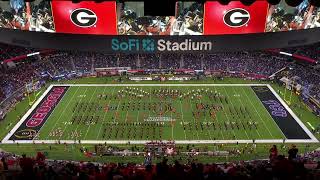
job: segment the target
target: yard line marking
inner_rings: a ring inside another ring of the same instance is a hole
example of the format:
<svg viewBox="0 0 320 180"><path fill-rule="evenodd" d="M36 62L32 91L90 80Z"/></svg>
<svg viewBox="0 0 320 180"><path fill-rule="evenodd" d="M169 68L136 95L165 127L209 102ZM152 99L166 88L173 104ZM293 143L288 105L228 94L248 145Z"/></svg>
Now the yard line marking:
<svg viewBox="0 0 320 180"><path fill-rule="evenodd" d="M244 129L246 135L249 140L250 138L247 133L246 129ZM238 101L240 102L241 106L243 106L244 108L243 102L242 104L242 100L241 102L239 98ZM261 137L260 133L256 130L256 131L260 138L261 138ZM232 87L233 92L236 93L236 90L235 92L234 87ZM232 102L231 100L231 104L234 104ZM225 91L226 93L226 90L224 87ZM229 95L226 96L231 97ZM228 94L228 93L227 92L227 94Z"/></svg>
<svg viewBox="0 0 320 180"><path fill-rule="evenodd" d="M228 121L229 119L225 109L225 107L221 102L222 110L223 114L227 117ZM220 123L221 130L220 128L220 133L222 134L222 138L225 139L223 134L222 131L222 127ZM217 89L215 88L217 87L213 87L213 88L215 92L216 94L216 92L219 93ZM232 131L232 132L235 138L236 137L237 137L235 133ZM217 117L217 121L220 122L218 119L218 115L215 117ZM223 122L223 121L224 120L220 121Z"/></svg>
<svg viewBox="0 0 320 180"><path fill-rule="evenodd" d="M192 103L191 98L187 97L189 98L190 108L191 112L192 110ZM196 132L198 140L200 140L198 131L196 129ZM192 118L195 124L196 124L195 116L194 118L192 115ZM187 86L187 89L190 93L190 90Z"/></svg>
<svg viewBox="0 0 320 180"><path fill-rule="evenodd" d="M152 89L153 88L149 87L150 92L149 101L150 101L149 104L150 105L152 101L152 97L151 99L152 95L151 97L152 93ZM150 110L148 110L148 115L150 118ZM143 127L142 126L142 128L143 128Z"/></svg>
<svg viewBox="0 0 320 180"><path fill-rule="evenodd" d="M173 120L172 117L172 111L170 112L171 120L171 124L170 122L171 128L171 140L174 140L174 128L172 120ZM172 98L170 98L170 102L173 103ZM169 93L170 91L170 86L169 88Z"/></svg>
<svg viewBox="0 0 320 180"><path fill-rule="evenodd" d="M125 119L125 124L126 124L128 120L128 116L130 109L128 108L127 107ZM138 114L136 120L138 120L140 110L139 109ZM123 127L126 129L126 132L129 132L127 131L128 126ZM130 141L130 137L128 137L127 141ZM136 101L136 99L133 98L137 98L135 97L132 98L135 100L132 101ZM142 100L140 99L137 101L139 102ZM119 105L118 103L118 109L119 107L120 103ZM130 102L132 102L131 100Z"/></svg>
<svg viewBox="0 0 320 180"><path fill-rule="evenodd" d="M224 105L223 104L222 102L221 104L223 108L222 109L222 110L227 118L229 123L230 123L231 118L229 118ZM234 135L235 139L237 138L235 132L234 133L233 129L231 129L232 134ZM223 88L224 88L224 87L223 86ZM218 92L218 91L217 90L217 92Z"/></svg>
<svg viewBox="0 0 320 180"><path fill-rule="evenodd" d="M140 108L142 107L138 106L138 110L139 108L136 120L137 123L139 123L139 122ZM138 101L141 102L141 99ZM135 131L135 126L133 126L134 128ZM143 98L144 98L144 97L143 96ZM134 133L135 133L135 132L134 131ZM131 137L130 136L130 138L131 138Z"/></svg>
<svg viewBox="0 0 320 180"><path fill-rule="evenodd" d="M119 119L116 120L120 121L120 119L119 111L119 107L121 103L122 97L120 97L118 101L116 112L113 114L117 114L118 116L115 116L113 119L114 119L114 123L116 126L116 121L115 117L117 117L118 118L119 117L119 118ZM128 114L128 110L127 110L125 118L125 123L126 121L126 119ZM116 132L119 127L117 123L117 127Z"/></svg>
<svg viewBox="0 0 320 180"><path fill-rule="evenodd" d="M212 140L211 134L209 129L207 129L207 130L209 134L210 140ZM208 123L207 120L206 114L205 117L204 121L207 123ZM200 103L202 103L202 100L200 98ZM202 125L203 125L203 124L202 123Z"/></svg>
<svg viewBox="0 0 320 180"><path fill-rule="evenodd" d="M255 111L258 115L264 126L268 131L272 138L273 137L274 137L269 129L266 125L263 119L263 117L262 119L260 114L261 113L259 113L254 105L247 94L246 91L245 92L243 88L242 90L246 96L250 103L253 107ZM251 91L253 92L256 97L256 98L260 99L258 97L255 93L251 88L250 86ZM269 112L266 113L272 118L273 122L274 122L274 121L270 114L269 113ZM259 102L263 105L261 101L259 100ZM265 108L263 109L266 111L267 111ZM282 132L281 129L280 131Z"/></svg>
<svg viewBox="0 0 320 180"><path fill-rule="evenodd" d="M219 127L217 126L218 127L214 129L219 129L217 128L221 127L218 131L221 133L223 139L225 139L224 135L223 134L222 129L221 123ZM218 113L217 111L216 118L219 124L219 122L220 122L218 117ZM213 86L213 91L216 92L218 92L218 90L214 87ZM226 113L224 111L224 107L222 104L222 110L226 116ZM211 87L210 90L212 90ZM223 120L222 121L223 123Z"/></svg>
<svg viewBox="0 0 320 180"><path fill-rule="evenodd" d="M108 112L105 112L103 118L103 122L101 126L100 127L99 132L98 130L98 134L96 138L97 139L98 139L102 128L104 124L106 117L106 116ZM113 87L112 94L111 92L111 96L112 98L113 97L114 91L116 87ZM110 106L111 100L111 98L110 99L108 102L108 106ZM103 93L104 94L106 88L107 90L107 88L106 86Z"/></svg>
<svg viewBox="0 0 320 180"><path fill-rule="evenodd" d="M62 134L64 137L64 134L66 131L67 128L68 130L67 126L67 124L64 128L63 132L62 130ZM87 87L84 93L85 95L88 89L88 87ZM71 118L73 116L75 112L74 112L71 114ZM81 98L79 102L80 102L85 98ZM67 140L69 136L70 135L67 135ZM81 115L81 119L83 116L85 115ZM61 137L58 139L61 140ZM73 98L72 97L72 99L73 99ZM66 107L66 109L67 109L67 108ZM63 113L62 112L62 114L63 114ZM80 123L81 123L81 122L80 121ZM77 124L77 126L78 126L78 125ZM67 133L68 133L68 132L67 131Z"/></svg>
<svg viewBox="0 0 320 180"><path fill-rule="evenodd" d="M65 112L67 109L67 108L64 108L64 109L57 120L56 120L54 125L50 130L48 133L48 135L46 139L50 139L49 136L52 131L53 131L57 124L60 120L62 116ZM80 87L78 87L76 91L72 96L70 99L71 100L67 103L67 107L69 106L73 99L75 95L75 93L76 95ZM55 110L57 107L56 105L56 107Z"/></svg>
<svg viewBox="0 0 320 180"><path fill-rule="evenodd" d="M91 101L95 94L98 88L96 86L95 89L90 98L88 103L91 103ZM76 130L75 128L74 132L78 132L77 131L80 125L80 128L82 126L80 122L77 126L76 124ZM88 122L84 122L85 124L85 126L87 126L86 123ZM96 110L95 113L94 112L93 117L96 113ZM87 116L90 116L88 115L87 114L86 112L86 115ZM81 117L82 117L85 115L83 114ZM90 128L90 124L89 122L89 126ZM87 129L89 129L88 127ZM71 136L70 138L72 138ZM84 137L83 139L85 139ZM81 134L80 135L81 137Z"/></svg>
<svg viewBox="0 0 320 180"><path fill-rule="evenodd" d="M88 127L85 135L83 139L87 139L86 138L91 126L91 123L89 123L89 127ZM94 119L96 114L97 114L97 111L96 109L93 115ZM103 94L105 91L105 86L104 89ZM94 125L96 125L95 123ZM93 94L94 94L94 93L93 92ZM99 121L99 120L98 119L98 121ZM98 122L97 123L98 125Z"/></svg>
<svg viewBox="0 0 320 180"><path fill-rule="evenodd" d="M184 114L182 109L182 105L183 106L181 101L182 101L180 98L180 105L181 117L183 125L183 131L185 136L185 140L187 140L185 128L184 130L184 118L183 115L184 117L183 113ZM181 90L181 92L182 92L182 91Z"/></svg>

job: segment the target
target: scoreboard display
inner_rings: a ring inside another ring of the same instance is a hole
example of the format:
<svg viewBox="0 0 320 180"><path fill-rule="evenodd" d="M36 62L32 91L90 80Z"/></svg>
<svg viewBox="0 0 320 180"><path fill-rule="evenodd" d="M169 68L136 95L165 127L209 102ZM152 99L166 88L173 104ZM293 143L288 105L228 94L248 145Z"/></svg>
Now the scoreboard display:
<svg viewBox="0 0 320 180"><path fill-rule="evenodd" d="M277 5L271 5L264 1L256 1L250 6L245 6L239 1L233 1L226 5L221 5L219 2L213 1L202 4L195 2L177 2L175 16L144 16L144 2L130 2L118 3L110 1L97 3L93 1L82 1L78 3L73 3L69 1L54 0L50 1L44 0L37 0L30 2L26 2L23 0L12 0L8 1L0 1L0 28L6 28L40 32L57 33L84 34L111 35L207 35L240 34L287 31L320 27L320 8L310 5L309 1L305 0L299 6L295 7L288 6L284 1Z"/></svg>
<svg viewBox="0 0 320 180"><path fill-rule="evenodd" d="M227 6L223 5L216 1L212 2L207 2L205 5L204 31L204 34L208 34L212 35L219 34L232 34L255 33L261 33L265 31L265 27L268 10L268 3L265 1L257 1L250 6L245 6L239 1L234 1L230 2Z"/></svg>
<svg viewBox="0 0 320 180"><path fill-rule="evenodd" d="M70 1L52 1L52 11L54 16L54 20L55 32L62 33L88 34L114 35L117 34L117 27L116 6L116 2L106 2L96 3L92 1L84 1L80 3L73 3Z"/></svg>

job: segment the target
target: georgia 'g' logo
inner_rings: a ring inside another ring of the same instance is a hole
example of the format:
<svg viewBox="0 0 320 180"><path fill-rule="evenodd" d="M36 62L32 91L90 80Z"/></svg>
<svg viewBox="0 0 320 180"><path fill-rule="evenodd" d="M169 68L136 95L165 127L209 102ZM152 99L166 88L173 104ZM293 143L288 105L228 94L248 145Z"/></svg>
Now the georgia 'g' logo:
<svg viewBox="0 0 320 180"><path fill-rule="evenodd" d="M37 133L37 131L32 129L24 129L19 131L18 131L14 133L14 136L18 139L26 140L31 139L33 139Z"/></svg>
<svg viewBox="0 0 320 180"><path fill-rule="evenodd" d="M84 8L79 8L72 11L70 17L71 20L76 26L84 28L87 28L95 25L97 21L97 15L92 11L88 9Z"/></svg>
<svg viewBox="0 0 320 180"><path fill-rule="evenodd" d="M234 8L236 9L232 9L226 12L223 18L225 24L231 27L238 28L236 27L241 27L245 25L249 22L250 18L250 15L248 11L244 9L240 8Z"/></svg>

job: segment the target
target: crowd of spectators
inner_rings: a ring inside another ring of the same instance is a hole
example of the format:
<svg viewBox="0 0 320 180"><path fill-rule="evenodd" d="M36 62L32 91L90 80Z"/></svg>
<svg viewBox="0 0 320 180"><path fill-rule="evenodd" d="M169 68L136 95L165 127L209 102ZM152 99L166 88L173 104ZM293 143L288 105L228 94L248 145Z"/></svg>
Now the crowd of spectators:
<svg viewBox="0 0 320 180"><path fill-rule="evenodd" d="M310 93L316 98L320 99L320 74L317 69L311 68L307 65L303 65L295 63L285 58L263 52L246 52L224 53L208 54L204 55L188 54L181 55L177 54L147 55L112 55L100 53L76 52L59 52L43 57L39 56L15 63L13 67L0 66L0 102L9 96L19 88L24 87L25 83L41 78L42 72L47 72L53 76L71 72L92 73L98 68L121 67L130 67L133 69L182 69L228 71L247 72L260 74L269 76L275 72L285 67L289 68L289 77L297 77L299 83L306 86L310 87ZM277 154L276 146L269 152L273 154L268 161L255 161L220 164L203 164L199 163L181 164L177 161L172 165L169 165L166 160L158 164L145 166L140 164L107 164L85 163L62 161L47 161L41 153L35 158L21 157L5 153L0 153L0 180L1 178L1 172L6 171L12 163L18 160L19 164L19 171L12 176L40 179L51 177L63 178L67 179L76 178L103 179L107 178L126 179L175 179L179 178L188 179L210 179L215 178L228 179L232 178L257 179L319 179L320 175L319 171L320 165L315 159L320 158L320 154L318 151L305 154L304 156L298 158L296 150L291 150L289 154L289 159ZM0 44L0 59L8 59L30 51L24 48L15 48L5 45ZM319 59L318 46L313 46L309 49L289 49L293 52L303 53L313 58ZM311 169L317 169L313 173L309 173Z"/></svg>
<svg viewBox="0 0 320 180"><path fill-rule="evenodd" d="M33 51L33 49L20 47L16 46L9 45L5 44L1 44L0 42L0 60L4 60L16 57L18 56L27 54Z"/></svg>
<svg viewBox="0 0 320 180"><path fill-rule="evenodd" d="M32 64L26 63L19 63L21 64L17 64L15 68L3 70L0 74L0 85L2 94L6 97L10 96L13 93L19 88L24 87L26 83L31 81L37 79L37 73Z"/></svg>
<svg viewBox="0 0 320 180"><path fill-rule="evenodd" d="M253 73L264 75L270 75L283 68L291 63L284 58L280 58L273 55L267 53L257 52L238 52L230 54L231 53L226 53L212 54L205 56L205 63L204 69L216 70L223 71L227 70L228 71L244 72Z"/></svg>
<svg viewBox="0 0 320 180"><path fill-rule="evenodd" d="M320 75L319 70L302 66L301 65L293 64L291 65L290 66L289 77L295 79L297 83L298 83L304 86L305 87L309 88L308 91L313 98L320 100Z"/></svg>
<svg viewBox="0 0 320 180"><path fill-rule="evenodd" d="M245 72L269 76L275 72L285 67L295 67L290 69L290 77L299 76L303 84L307 84L311 85L310 92L315 97L320 99L319 72L308 67L296 64L285 57L262 51L256 52L242 52L206 54L157 54L141 55L129 54L125 55L82 52L59 52L45 56L36 56L24 61L19 61L13 67L9 68L2 67L0 74L0 101L9 96L18 88L23 86L24 84L33 80L41 78L40 74L46 72L52 76L57 76L71 72L80 73L94 73L96 68L125 67L129 67L132 69L183 69L202 70ZM11 46L0 44L0 58L4 60L30 52L30 49ZM308 48L290 48L285 50L293 53L298 52L315 58L319 58L319 49L317 45L313 45Z"/></svg>
<svg viewBox="0 0 320 180"><path fill-rule="evenodd" d="M318 60L320 59L320 44L318 43L310 45L307 46L304 46L296 48L297 47L293 48L287 48L283 50L286 52L290 52L288 53L296 54L307 57Z"/></svg>
<svg viewBox="0 0 320 180"><path fill-rule="evenodd" d="M10 153L0 152L0 177L15 179L23 178L34 179L147 179L201 179L280 179L300 179L311 180L320 178L320 170L319 151L315 151L305 154L299 154L298 149L294 146L288 150L288 156L278 154L275 144L270 150L270 158L263 160L217 163L213 162L209 164L200 163L194 158L188 164L183 164L176 160L171 165L166 157L160 162L156 164L152 163L152 157L146 156L144 163L138 164L130 163L126 164L120 163L104 163L83 162L47 160L45 156L42 152L38 152L34 158L23 156L19 157Z"/></svg>

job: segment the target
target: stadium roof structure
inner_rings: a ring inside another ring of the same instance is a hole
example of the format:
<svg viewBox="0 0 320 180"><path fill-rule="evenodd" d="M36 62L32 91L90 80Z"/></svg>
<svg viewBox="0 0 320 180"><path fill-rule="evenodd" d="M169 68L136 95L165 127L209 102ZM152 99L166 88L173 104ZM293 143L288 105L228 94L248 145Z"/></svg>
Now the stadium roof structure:
<svg viewBox="0 0 320 180"><path fill-rule="evenodd" d="M27 47L63 50L76 50L113 53L208 53L214 52L271 49L306 45L315 43L320 41L320 9L318 0L288 0L279 2L279 0L240 0L236 1L226 0L212 1L198 0L157 0L136 2L131 0L113 1L96 1L32 0L28 1L16 0L0 1L0 42L15 45Z"/></svg>

